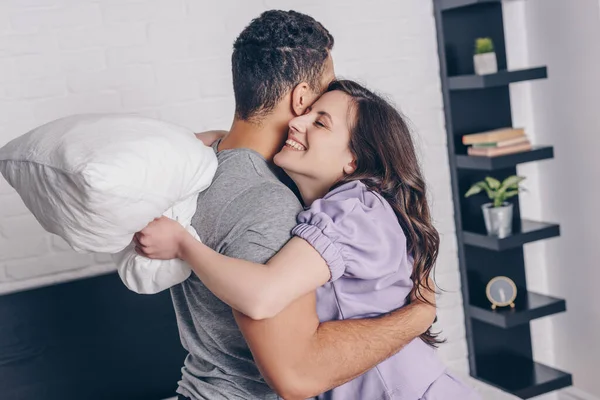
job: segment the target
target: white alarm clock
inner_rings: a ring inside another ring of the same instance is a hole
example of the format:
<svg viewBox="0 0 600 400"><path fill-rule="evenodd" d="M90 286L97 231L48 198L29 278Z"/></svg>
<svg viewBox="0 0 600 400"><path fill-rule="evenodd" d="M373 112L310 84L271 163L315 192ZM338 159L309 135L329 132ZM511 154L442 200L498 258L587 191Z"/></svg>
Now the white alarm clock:
<svg viewBox="0 0 600 400"><path fill-rule="evenodd" d="M509 278L505 276L497 276L489 281L486 288L486 295L488 299L492 304L492 309L496 309L498 307L503 307L510 306L511 308L515 307L514 301L517 295L517 288L514 282Z"/></svg>

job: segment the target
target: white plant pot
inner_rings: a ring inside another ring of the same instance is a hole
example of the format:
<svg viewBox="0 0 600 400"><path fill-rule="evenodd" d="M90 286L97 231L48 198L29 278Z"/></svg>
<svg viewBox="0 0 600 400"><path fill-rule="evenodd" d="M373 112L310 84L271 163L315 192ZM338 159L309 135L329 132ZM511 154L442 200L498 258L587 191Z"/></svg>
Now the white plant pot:
<svg viewBox="0 0 600 400"><path fill-rule="evenodd" d="M474 55L474 63L475 73L478 75L482 75L493 74L498 72L497 60L495 52L479 54Z"/></svg>
<svg viewBox="0 0 600 400"><path fill-rule="evenodd" d="M485 203L482 207L486 229L489 235L498 236L500 239L511 235L512 231L513 205L512 203L505 203L500 207L493 207L493 203Z"/></svg>

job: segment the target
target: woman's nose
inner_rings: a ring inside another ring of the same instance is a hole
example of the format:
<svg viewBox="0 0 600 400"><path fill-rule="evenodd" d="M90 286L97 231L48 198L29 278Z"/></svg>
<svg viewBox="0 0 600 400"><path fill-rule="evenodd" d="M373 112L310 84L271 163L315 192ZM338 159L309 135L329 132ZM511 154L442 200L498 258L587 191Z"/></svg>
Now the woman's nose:
<svg viewBox="0 0 600 400"><path fill-rule="evenodd" d="M298 133L304 133L306 128L306 125L303 118L305 116L300 116L293 118L289 123L289 128L294 131Z"/></svg>

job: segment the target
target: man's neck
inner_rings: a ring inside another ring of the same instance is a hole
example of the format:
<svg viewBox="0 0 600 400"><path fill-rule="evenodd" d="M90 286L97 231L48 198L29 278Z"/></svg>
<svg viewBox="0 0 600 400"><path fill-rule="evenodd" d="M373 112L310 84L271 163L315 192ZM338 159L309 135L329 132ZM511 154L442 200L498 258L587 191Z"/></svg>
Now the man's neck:
<svg viewBox="0 0 600 400"><path fill-rule="evenodd" d="M228 135L219 143L218 151L239 148L247 148L255 151L262 155L267 161L271 162L275 154L280 151L286 139L286 124L265 120L259 124L235 119L230 130Z"/></svg>

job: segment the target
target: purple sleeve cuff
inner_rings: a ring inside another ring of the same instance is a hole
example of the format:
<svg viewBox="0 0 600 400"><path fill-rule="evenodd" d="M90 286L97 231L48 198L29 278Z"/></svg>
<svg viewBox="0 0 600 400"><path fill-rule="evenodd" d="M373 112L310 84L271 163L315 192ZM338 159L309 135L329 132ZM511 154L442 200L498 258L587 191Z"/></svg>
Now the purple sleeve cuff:
<svg viewBox="0 0 600 400"><path fill-rule="evenodd" d="M301 223L292 230L292 234L305 240L315 248L320 254L326 262L330 270L331 275L330 282L332 282L340 278L345 273L345 264L342 256L339 250L333 242L317 226Z"/></svg>

